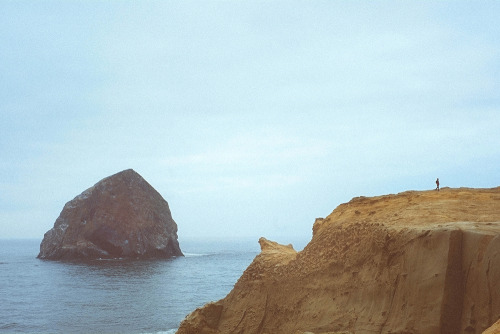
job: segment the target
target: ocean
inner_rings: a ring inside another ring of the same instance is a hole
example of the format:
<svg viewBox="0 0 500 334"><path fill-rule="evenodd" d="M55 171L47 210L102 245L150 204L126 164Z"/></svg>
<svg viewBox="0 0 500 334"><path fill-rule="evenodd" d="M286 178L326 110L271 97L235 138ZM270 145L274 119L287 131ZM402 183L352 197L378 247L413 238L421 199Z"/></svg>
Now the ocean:
<svg viewBox="0 0 500 334"><path fill-rule="evenodd" d="M0 333L144 333L174 333L186 315L208 302L221 299L227 295L243 272L259 252L258 240L220 241L209 241L203 240L179 241L185 256L166 260L143 261L113 260L92 261L85 263L57 262L37 259L41 240L0 240Z"/></svg>

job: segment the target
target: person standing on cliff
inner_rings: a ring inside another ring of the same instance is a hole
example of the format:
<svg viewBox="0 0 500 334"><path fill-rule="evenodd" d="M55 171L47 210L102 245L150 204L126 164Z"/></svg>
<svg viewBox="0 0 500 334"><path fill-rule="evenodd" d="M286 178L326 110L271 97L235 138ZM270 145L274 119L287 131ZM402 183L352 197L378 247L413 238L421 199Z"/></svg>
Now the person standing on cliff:
<svg viewBox="0 0 500 334"><path fill-rule="evenodd" d="M439 185L439 178L437 178L435 182L436 184L436 190L439 191L440 190Z"/></svg>

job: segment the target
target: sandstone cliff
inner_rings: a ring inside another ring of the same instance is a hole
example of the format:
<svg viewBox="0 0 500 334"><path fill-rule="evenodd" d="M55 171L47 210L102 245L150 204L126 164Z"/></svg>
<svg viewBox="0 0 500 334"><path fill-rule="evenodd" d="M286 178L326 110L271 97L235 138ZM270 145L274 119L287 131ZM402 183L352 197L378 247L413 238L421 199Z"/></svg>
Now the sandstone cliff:
<svg viewBox="0 0 500 334"><path fill-rule="evenodd" d="M495 323L485 331L484 330L483 334L499 334L500 332L500 320L499 320Z"/></svg>
<svg viewBox="0 0 500 334"><path fill-rule="evenodd" d="M481 333L500 317L500 188L488 189L445 189L440 191L410 192L369 198L359 197L339 206L325 219L317 219L313 227L313 239L301 252L261 239L262 250L225 298L196 310L181 323L178 334L195 334L266 333L270 334L321 333L472 333Z"/></svg>
<svg viewBox="0 0 500 334"><path fill-rule="evenodd" d="M177 226L172 218L168 204L156 190L136 172L130 169L113 175L102 180L76 197L65 205L53 228L46 233L40 247L39 258L59 260L64 259L127 258L166 258L174 256L182 256L177 239Z"/></svg>

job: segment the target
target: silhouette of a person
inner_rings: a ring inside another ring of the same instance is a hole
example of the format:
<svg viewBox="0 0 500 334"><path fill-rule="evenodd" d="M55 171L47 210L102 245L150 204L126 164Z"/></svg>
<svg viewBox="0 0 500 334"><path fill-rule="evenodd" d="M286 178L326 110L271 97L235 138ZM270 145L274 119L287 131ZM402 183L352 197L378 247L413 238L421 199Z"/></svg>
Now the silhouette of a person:
<svg viewBox="0 0 500 334"><path fill-rule="evenodd" d="M438 192L440 188L439 187L439 178L437 178L436 181L436 189Z"/></svg>

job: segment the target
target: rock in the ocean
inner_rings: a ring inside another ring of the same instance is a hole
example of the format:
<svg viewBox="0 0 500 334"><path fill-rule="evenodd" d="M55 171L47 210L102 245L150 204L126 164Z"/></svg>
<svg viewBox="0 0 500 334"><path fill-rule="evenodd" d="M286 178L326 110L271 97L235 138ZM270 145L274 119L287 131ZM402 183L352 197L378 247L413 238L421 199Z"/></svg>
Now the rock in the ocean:
<svg viewBox="0 0 500 334"><path fill-rule="evenodd" d="M230 293L222 300L208 304L194 311L181 324L177 334L271 333L275 334L316 333L354 333L479 334L500 318L500 188L486 189L444 189L440 191L412 192L374 197L359 197L339 206L326 219L316 219L311 242L300 252L264 239L260 240L262 251L247 268ZM498 333L498 324L486 333Z"/></svg>
<svg viewBox="0 0 500 334"><path fill-rule="evenodd" d="M55 222L54 227L45 234L40 246L40 251L38 258L56 260L93 259L104 258L167 258L182 255L177 238L177 226L172 217L168 204L163 198L151 185L131 168L113 175L102 180L67 203Z"/></svg>

